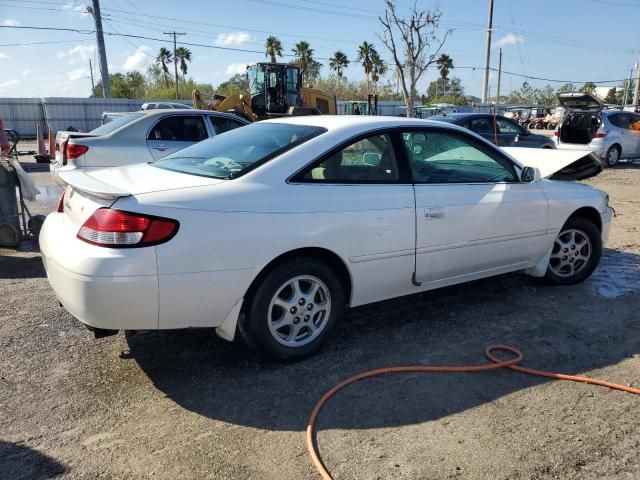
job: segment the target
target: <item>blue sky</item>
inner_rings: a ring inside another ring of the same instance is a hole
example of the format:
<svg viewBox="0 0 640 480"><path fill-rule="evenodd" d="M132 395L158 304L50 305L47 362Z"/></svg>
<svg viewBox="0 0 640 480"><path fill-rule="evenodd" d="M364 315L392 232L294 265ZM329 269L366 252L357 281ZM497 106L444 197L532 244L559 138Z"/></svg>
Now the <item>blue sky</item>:
<svg viewBox="0 0 640 480"><path fill-rule="evenodd" d="M183 0L176 2L141 0L101 0L105 32L124 33L158 39L166 37L163 32L173 30L188 33L180 39L189 43L263 51L264 40L270 33L279 36L288 54L296 41L307 40L325 66L322 74L327 74L328 58L339 48L355 61L357 46L364 40L374 43L385 60L392 58L376 36L381 30L376 16L383 11L383 0L317 0ZM521 75L573 81L594 81L625 78L636 61L640 61L640 0L495 0L492 66L497 67L498 45L503 47L503 70ZM25 30L0 28L0 96L36 97L43 96L87 96L90 92L88 59L95 60L95 35L72 32ZM425 9L437 7L443 12L441 30L453 29L442 51L451 55L456 67L451 74L461 77L467 93L480 96L483 72L471 68L483 65L488 2L484 0L418 0L418 6ZM0 25L52 27L93 30L93 18L80 12L89 1L41 0L0 0ZM264 60L263 54L190 46L194 57L188 73L196 79L217 85L249 63ZM110 73L137 68L144 71L161 46L170 46L156 40L111 36L105 37ZM518 88L526 78L504 75L502 93ZM344 73L350 80L364 79L362 67L354 61ZM421 92L438 75L435 67L429 70L420 85ZM407 11L413 0L398 0L399 11ZM547 81L529 80L532 85L542 88ZM491 88L495 92L496 77L492 73ZM34 42L52 42L33 45L14 45ZM99 78L94 61L94 76Z"/></svg>

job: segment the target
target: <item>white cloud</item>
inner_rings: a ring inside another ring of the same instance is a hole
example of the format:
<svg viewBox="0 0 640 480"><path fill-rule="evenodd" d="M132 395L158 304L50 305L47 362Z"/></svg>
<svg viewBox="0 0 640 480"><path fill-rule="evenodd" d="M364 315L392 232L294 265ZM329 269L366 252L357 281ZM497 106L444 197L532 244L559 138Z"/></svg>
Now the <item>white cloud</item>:
<svg viewBox="0 0 640 480"><path fill-rule="evenodd" d="M513 33L508 33L508 34L499 39L493 43L492 47L500 47L519 44L524 42L524 37L520 35L517 35Z"/></svg>
<svg viewBox="0 0 640 480"><path fill-rule="evenodd" d="M9 89L11 87L18 84L19 83L18 80L9 80L0 83L0 92L2 92Z"/></svg>
<svg viewBox="0 0 640 480"><path fill-rule="evenodd" d="M12 57L6 54L7 53L0 52L0 60L7 60L12 58Z"/></svg>
<svg viewBox="0 0 640 480"><path fill-rule="evenodd" d="M228 75L241 74L246 72L246 68L247 64L241 63L234 63L227 66L225 72Z"/></svg>
<svg viewBox="0 0 640 480"><path fill-rule="evenodd" d="M5 26L19 26L20 24L17 20L13 19L9 19L2 21L2 25Z"/></svg>
<svg viewBox="0 0 640 480"><path fill-rule="evenodd" d="M70 56L68 63L69 65L73 65L85 62L94 56L95 49L95 45L84 45L80 44L66 52L63 56Z"/></svg>
<svg viewBox="0 0 640 480"><path fill-rule="evenodd" d="M240 45L245 43L250 40L250 35L245 32L234 32L232 33L224 33L217 35L215 43L219 46L227 46Z"/></svg>
<svg viewBox="0 0 640 480"><path fill-rule="evenodd" d="M90 75L90 72L88 68L78 68L68 73L67 78L70 81L74 81Z"/></svg>
<svg viewBox="0 0 640 480"><path fill-rule="evenodd" d="M124 63L122 68L126 71L139 70L144 69L153 63L153 59L148 52L152 49L146 45L141 45L138 49L134 54L127 57Z"/></svg>
<svg viewBox="0 0 640 480"><path fill-rule="evenodd" d="M62 8L70 12L76 13L83 14L83 15L88 14L86 5L76 4L72 3L68 3L62 6Z"/></svg>
<svg viewBox="0 0 640 480"><path fill-rule="evenodd" d="M29 75L31 71L28 69L22 71L22 75L25 76Z"/></svg>

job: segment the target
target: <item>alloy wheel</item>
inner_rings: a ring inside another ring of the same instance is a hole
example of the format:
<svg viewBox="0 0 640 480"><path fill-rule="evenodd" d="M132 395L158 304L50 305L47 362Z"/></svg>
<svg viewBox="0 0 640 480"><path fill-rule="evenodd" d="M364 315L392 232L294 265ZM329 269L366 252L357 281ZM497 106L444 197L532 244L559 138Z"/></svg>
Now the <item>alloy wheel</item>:
<svg viewBox="0 0 640 480"><path fill-rule="evenodd" d="M331 313L331 298L329 290L323 281L311 275L303 275L292 278L279 287L271 300L268 310L268 322L269 332L278 343L288 347L300 347L309 343L319 336L326 326Z"/></svg>
<svg viewBox="0 0 640 480"><path fill-rule="evenodd" d="M592 247L589 238L585 232L577 229L569 229L560 232L554 243L552 253L550 258L549 267L553 273L559 277L567 278L577 274L585 268L591 258L592 252Z"/></svg>

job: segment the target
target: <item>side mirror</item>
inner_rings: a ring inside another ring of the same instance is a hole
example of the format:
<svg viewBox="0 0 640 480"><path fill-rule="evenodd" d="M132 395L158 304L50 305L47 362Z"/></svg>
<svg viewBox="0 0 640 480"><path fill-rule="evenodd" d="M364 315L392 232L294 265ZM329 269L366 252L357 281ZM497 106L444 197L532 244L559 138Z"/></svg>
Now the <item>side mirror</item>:
<svg viewBox="0 0 640 480"><path fill-rule="evenodd" d="M539 181L542 177L540 169L536 167L530 167L526 166L528 167L524 167L521 173L521 181L527 183L533 183Z"/></svg>

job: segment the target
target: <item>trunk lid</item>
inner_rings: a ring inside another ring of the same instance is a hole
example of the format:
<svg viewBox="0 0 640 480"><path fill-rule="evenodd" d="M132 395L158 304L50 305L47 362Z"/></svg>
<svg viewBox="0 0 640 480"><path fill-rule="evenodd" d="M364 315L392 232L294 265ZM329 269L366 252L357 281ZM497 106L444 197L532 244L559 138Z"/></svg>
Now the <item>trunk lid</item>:
<svg viewBox="0 0 640 480"><path fill-rule="evenodd" d="M61 165L67 165L67 159L66 150L70 140L79 138L88 137L93 137L98 136L90 133L75 132L68 131L59 131L56 133L55 156L55 162Z"/></svg>
<svg viewBox="0 0 640 480"><path fill-rule="evenodd" d="M560 104L563 107L568 111L589 112L598 112L602 110L604 106L603 102L595 96L588 93L578 92L571 92L567 93L561 93L556 95Z"/></svg>
<svg viewBox="0 0 640 480"><path fill-rule="evenodd" d="M603 169L603 164L597 155L589 150L533 149L535 148L506 147L502 149L515 159L523 166L537 167L541 172L542 177L557 180L581 180L598 175Z"/></svg>
<svg viewBox="0 0 640 480"><path fill-rule="evenodd" d="M167 190L198 187L218 184L224 182L223 180L171 171L155 167L149 164L137 164L128 166L99 169L81 169L59 172L60 178L75 190L79 190L99 198L112 199L128 196Z"/></svg>

